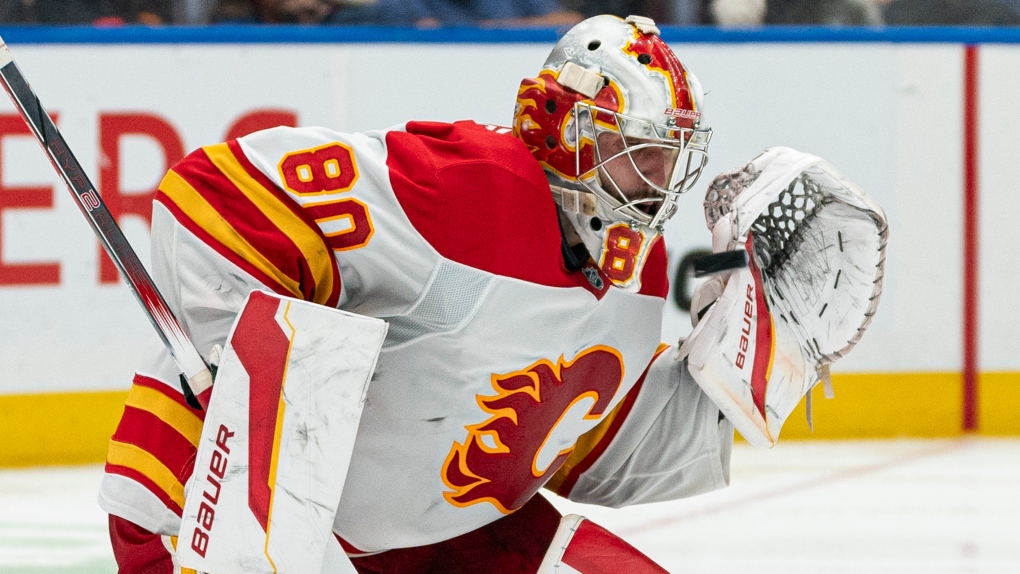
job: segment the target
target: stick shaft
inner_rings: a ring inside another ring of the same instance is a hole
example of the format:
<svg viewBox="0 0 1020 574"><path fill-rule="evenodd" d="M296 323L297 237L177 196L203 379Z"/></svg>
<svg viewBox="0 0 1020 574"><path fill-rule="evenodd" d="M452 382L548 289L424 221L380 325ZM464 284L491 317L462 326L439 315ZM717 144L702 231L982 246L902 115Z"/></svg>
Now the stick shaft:
<svg viewBox="0 0 1020 574"><path fill-rule="evenodd" d="M107 252L119 270L179 367L191 385L191 391L198 396L212 384L206 364L157 289L151 278L92 183L19 69L5 44L0 38L0 81L69 190Z"/></svg>

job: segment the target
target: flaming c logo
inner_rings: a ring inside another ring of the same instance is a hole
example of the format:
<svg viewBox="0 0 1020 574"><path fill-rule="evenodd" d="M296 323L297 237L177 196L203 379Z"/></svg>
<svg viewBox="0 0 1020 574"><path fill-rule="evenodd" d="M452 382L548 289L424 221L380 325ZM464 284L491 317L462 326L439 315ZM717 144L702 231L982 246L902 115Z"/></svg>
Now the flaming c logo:
<svg viewBox="0 0 1020 574"><path fill-rule="evenodd" d="M453 506L464 507L483 502L490 503L503 513L509 513L521 507L561 466L573 448L577 437L592 425L578 425L579 420L596 421L607 413L624 375L623 361L618 351L606 346L595 346L583 351L568 363L561 356L555 364L543 359L522 370L491 377L496 396L476 396L479 406L491 416L482 423L467 426L467 438L463 443L455 442L443 465L442 478L449 490L443 495ZM562 424L578 426L577 434L572 436L567 428L554 432Z"/></svg>

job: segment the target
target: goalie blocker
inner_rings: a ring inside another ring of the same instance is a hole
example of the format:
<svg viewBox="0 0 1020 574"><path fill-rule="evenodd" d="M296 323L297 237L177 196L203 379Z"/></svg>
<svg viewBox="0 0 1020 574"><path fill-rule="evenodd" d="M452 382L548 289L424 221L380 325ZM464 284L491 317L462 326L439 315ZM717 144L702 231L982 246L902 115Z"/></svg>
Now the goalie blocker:
<svg viewBox="0 0 1020 574"><path fill-rule="evenodd" d="M767 150L742 168L717 176L707 191L705 205L707 223L713 238L714 253L743 249L748 253L748 267L714 275L697 288L692 304L693 333L681 345L677 360L686 359L692 376L746 440L757 446L771 447L777 441L783 423L805 394L817 384L828 379L829 365L849 352L869 325L881 294L888 229L882 209L827 161L783 146Z"/></svg>

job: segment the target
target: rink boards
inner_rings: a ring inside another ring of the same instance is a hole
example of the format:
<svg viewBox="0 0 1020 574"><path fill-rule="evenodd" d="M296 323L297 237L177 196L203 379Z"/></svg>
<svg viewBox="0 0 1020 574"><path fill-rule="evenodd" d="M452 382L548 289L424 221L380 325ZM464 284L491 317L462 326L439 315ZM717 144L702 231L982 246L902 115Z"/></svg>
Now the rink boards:
<svg viewBox="0 0 1020 574"><path fill-rule="evenodd" d="M891 232L884 292L877 317L860 345L835 368L836 401L814 401L814 433L809 435L803 415L793 414L784 437L952 436L963 432L968 411L982 434L1020 434L1020 296L1013 287L1020 275L1012 256L1020 241L1013 150L1020 149L1020 77L1020 46L1013 37L960 31L836 33L832 31L733 33L667 30L665 36L708 91L706 118L715 131L706 178L683 203L666 231L674 280L663 328L663 341L671 342L690 331L687 315L678 305L692 290L678 265L686 256L709 246L699 197L711 175L739 166L770 145L786 145L823 156L865 189L887 210ZM466 118L507 125L520 79L536 73L556 36L552 32L458 31L450 42L441 30L382 33L324 31L256 32L237 29L216 32L163 30L151 37L132 29L41 34L0 30L24 72L143 259L147 261L148 199L166 168L190 150L259 127L289 122L355 131L395 125L411 118L450 121ZM16 447L0 454L0 465L101 461L136 364L158 341L133 298L101 257L91 231L5 98L0 104L0 435ZM977 209L967 217L966 197Z"/></svg>

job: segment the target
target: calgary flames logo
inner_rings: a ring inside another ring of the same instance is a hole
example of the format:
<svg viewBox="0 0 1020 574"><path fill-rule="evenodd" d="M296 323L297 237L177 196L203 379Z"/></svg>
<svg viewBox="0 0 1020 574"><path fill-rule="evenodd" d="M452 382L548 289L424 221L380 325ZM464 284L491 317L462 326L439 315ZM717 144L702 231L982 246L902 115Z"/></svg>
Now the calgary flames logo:
<svg viewBox="0 0 1020 574"><path fill-rule="evenodd" d="M492 381L496 396L476 396L479 406L491 416L482 423L465 427L469 435L463 443L455 442L442 468L442 479L450 491L444 493L446 500L459 508L487 501L506 514L521 507L559 468L573 449L576 439L607 413L623 379L624 369L621 354L608 346L595 346L580 353L573 361L565 362L561 356L555 365L547 360L541 360L522 370L503 375L493 374Z"/></svg>

